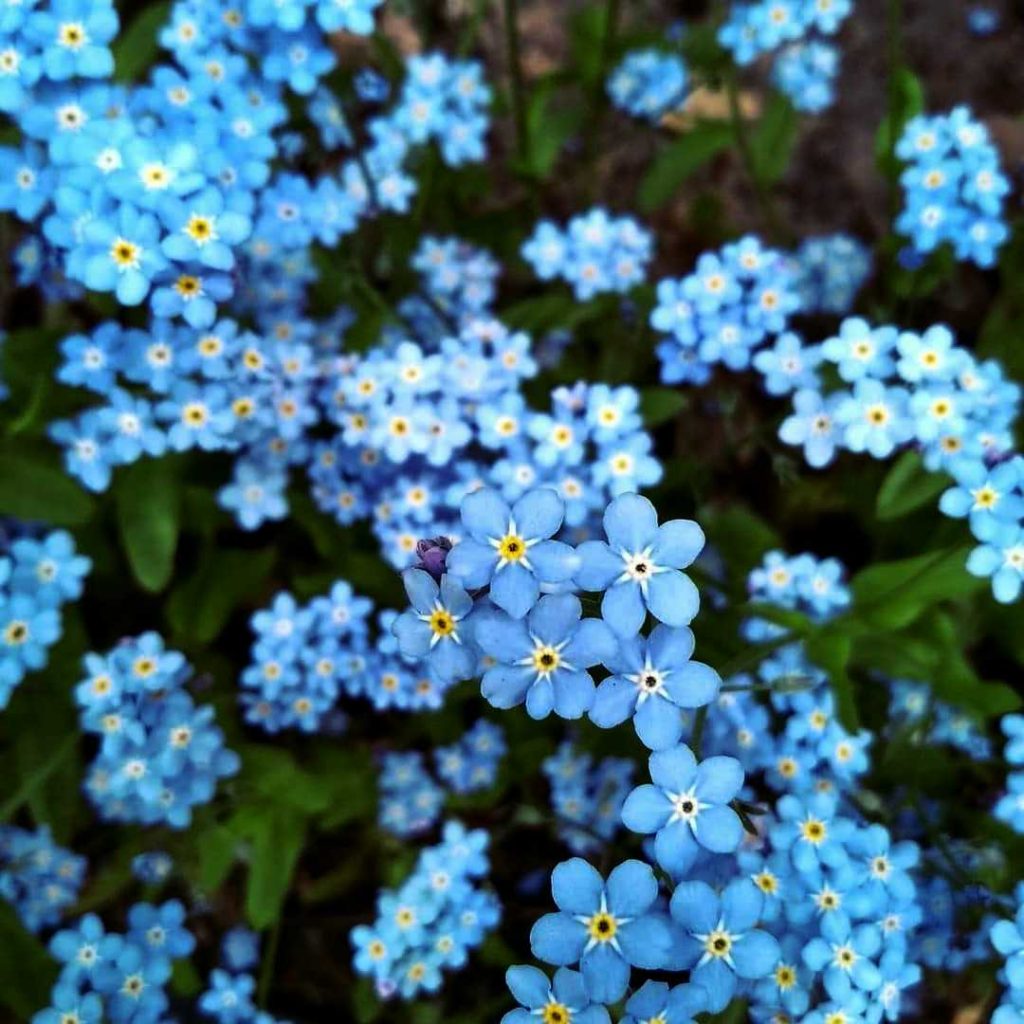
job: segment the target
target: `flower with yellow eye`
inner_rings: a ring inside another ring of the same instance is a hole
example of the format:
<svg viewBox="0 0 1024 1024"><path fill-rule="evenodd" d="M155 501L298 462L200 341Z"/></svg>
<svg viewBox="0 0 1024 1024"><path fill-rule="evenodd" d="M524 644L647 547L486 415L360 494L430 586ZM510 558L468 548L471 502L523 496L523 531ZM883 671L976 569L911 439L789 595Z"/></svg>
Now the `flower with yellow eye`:
<svg viewBox="0 0 1024 1024"><path fill-rule="evenodd" d="M461 516L467 535L447 556L447 571L469 589L479 589L489 585L490 600L514 618L522 619L536 603L542 584L565 583L579 567L576 553L568 544L551 539L561 527L564 515L564 502L550 487L527 491L511 508L497 490L482 488L466 496L461 503Z"/></svg>
<svg viewBox="0 0 1024 1024"><path fill-rule="evenodd" d="M648 970L661 968L672 944L672 936L663 919L652 912L659 890L658 883L649 864L629 859L613 869L606 880L585 859L573 858L556 866L551 877L552 893L559 912L546 915L536 922L530 936L532 951L536 957L546 962L565 966L579 962L588 994L595 1002L614 1003L624 996L633 966Z"/></svg>
<svg viewBox="0 0 1024 1024"><path fill-rule="evenodd" d="M506 981L513 996L522 1006L503 1017L505 1024L608 1024L607 1012L601 1004L593 1002L580 973L564 967L559 968L550 982L545 974L536 967L521 965L510 967L506 973Z"/></svg>
<svg viewBox="0 0 1024 1024"><path fill-rule="evenodd" d="M234 249L251 235L252 221L246 214L225 206L224 195L220 189L208 188L188 198L168 197L161 209L162 217L169 233L161 243L162 250L169 259L179 263L195 261L214 270L229 271L235 266Z"/></svg>
<svg viewBox="0 0 1024 1024"><path fill-rule="evenodd" d="M443 681L467 679L475 668L476 654L469 640L465 621L472 611L473 601L457 581L447 574L441 577L440 584L423 569L411 568L403 572L403 581L412 606L396 619L393 629L403 656L425 661Z"/></svg>
<svg viewBox="0 0 1024 1024"><path fill-rule="evenodd" d="M881 932L875 924L851 924L848 914L834 912L821 919L821 935L812 939L803 949L803 960L811 970L824 973L824 986L830 997L839 1001L846 1000L854 989L872 993L880 986L882 978L878 966L874 961L882 946Z"/></svg>

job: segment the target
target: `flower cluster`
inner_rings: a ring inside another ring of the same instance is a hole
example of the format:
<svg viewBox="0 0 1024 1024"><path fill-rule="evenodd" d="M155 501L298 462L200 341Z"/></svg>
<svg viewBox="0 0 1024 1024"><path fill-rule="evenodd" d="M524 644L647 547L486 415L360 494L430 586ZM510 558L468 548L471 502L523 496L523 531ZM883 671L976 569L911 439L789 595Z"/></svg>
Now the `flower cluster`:
<svg viewBox="0 0 1024 1024"><path fill-rule="evenodd" d="M1018 885L1014 893L1015 913L1013 920L1002 919L993 923L989 929L992 944L1005 961L1002 967L1001 977L1008 987L999 1006L995 1010L991 1019L994 1024L1019 1024L1024 1017L1024 886Z"/></svg>
<svg viewBox="0 0 1024 1024"><path fill-rule="evenodd" d="M66 909L77 901L86 871L86 860L55 844L47 825L31 831L8 825L0 825L0 896L12 906L27 929L36 932L57 925Z"/></svg>
<svg viewBox="0 0 1024 1024"><path fill-rule="evenodd" d="M614 106L632 116L656 122L663 116L682 103L687 90L688 76L685 64L678 55L654 49L629 51L612 72L607 83L607 91Z"/></svg>
<svg viewBox="0 0 1024 1024"><path fill-rule="evenodd" d="M1021 540L1024 511L1020 456L1014 455L1011 428L1020 404L1020 387L1005 378L1001 367L994 361L979 362L968 350L957 345L949 329L938 324L920 334L887 326L873 327L859 317L843 320L838 334L821 344L821 354L849 387L823 393L823 386L801 387L793 396L793 413L781 425L779 436L785 443L802 446L808 463L816 468L830 463L839 447L883 460L901 448L918 448L927 469L947 471L957 483L941 499L939 508L948 515L967 519L974 536L981 542L968 561L969 572L990 577L997 600L1015 601L1024 582L1024 548Z"/></svg>
<svg viewBox="0 0 1024 1024"><path fill-rule="evenodd" d="M355 949L354 970L373 979L378 995L385 999L396 994L407 1000L423 993L437 992L442 983L442 970L459 968L467 962L469 951L479 945L500 919L500 906L495 896L478 885L490 870L487 854L488 836L483 830L468 831L458 822L449 822L444 826L442 843L421 852L413 872L397 890L380 892L377 904L378 918L372 927L361 925L352 930L351 939Z"/></svg>
<svg viewBox="0 0 1024 1024"><path fill-rule="evenodd" d="M891 730L904 730L908 741L933 746L948 746L978 760L988 760L992 755L992 743L979 724L969 713L954 707L936 697L927 683L911 680L901 679L892 681L890 685L889 726ZM1009 736L1018 716L1008 715L1002 721L1002 728ZM1009 749L1006 756L1010 759Z"/></svg>
<svg viewBox="0 0 1024 1024"><path fill-rule="evenodd" d="M434 753L435 768L440 779L454 794L467 794L489 789L495 783L501 761L508 749L502 728L481 718L455 743L437 748Z"/></svg>
<svg viewBox="0 0 1024 1024"><path fill-rule="evenodd" d="M814 32L830 35L834 35L853 10L853 0L741 0L730 5L728 17L718 32L719 43L730 52L734 60L741 66L750 64L760 55L774 51L783 45L798 42Z"/></svg>
<svg viewBox="0 0 1024 1024"><path fill-rule="evenodd" d="M624 293L643 280L653 249L653 238L636 220L628 216L612 217L602 208L595 208L586 213L574 216L564 228L549 220L539 221L529 238L522 245L521 254L541 280L560 279L571 285L576 298L583 302L603 293Z"/></svg>
<svg viewBox="0 0 1024 1024"><path fill-rule="evenodd" d="M575 750L569 741L561 743L556 753L543 760L542 769L551 786L551 800L559 836L573 853L581 855L599 850L620 831L622 806L633 784L634 767L633 762L623 758L606 757L594 764L592 756Z"/></svg>
<svg viewBox="0 0 1024 1024"><path fill-rule="evenodd" d="M910 239L917 254L929 254L945 243L952 243L957 260L971 261L982 267L992 267L999 249L1009 236L1003 216L1003 203L1011 185L1000 169L998 153L985 128L966 107L957 107L948 114L916 117L908 122L896 147L896 155L907 164L900 179L904 192L904 208L897 219L895 229Z"/></svg>
<svg viewBox="0 0 1024 1024"><path fill-rule="evenodd" d="M781 92L787 96L797 110L810 113L819 113L831 106L835 99L835 81L838 75L840 54L836 46L818 41L812 41L792 44L784 48L779 54L774 65L772 75L774 83Z"/></svg>
<svg viewBox="0 0 1024 1024"><path fill-rule="evenodd" d="M400 753L391 751L383 756L380 763L378 782L380 793L378 820L382 828L400 837L415 835L431 828L440 817L445 799L445 791L432 777L426 767L423 755L417 751Z"/></svg>
<svg viewBox="0 0 1024 1024"><path fill-rule="evenodd" d="M795 286L800 298L800 311L807 314L822 313L844 315L850 312L857 294L871 273L872 267L871 254L865 245L850 235L836 234L805 238L793 254L796 277Z"/></svg>
<svg viewBox="0 0 1024 1024"><path fill-rule="evenodd" d="M1010 770L1007 780L1007 791L996 804L993 810L995 817L1005 822L1017 832L1024 833L1024 770ZM1008 741L1005 748L1003 756L1006 762L1015 768L1024 763L1024 716L1017 714L1003 716L1001 728Z"/></svg>
<svg viewBox="0 0 1024 1024"><path fill-rule="evenodd" d="M366 669L370 647L368 622L373 606L369 599L356 595L345 581L337 581L327 595L315 598L301 607L290 593L278 593L268 608L255 612L250 623L256 638L251 650L251 664L241 673L242 701L247 721L271 733L292 727L315 732L335 705L342 686L356 693Z"/></svg>
<svg viewBox="0 0 1024 1024"><path fill-rule="evenodd" d="M753 352L770 335L782 332L800 305L792 263L782 252L765 248L754 236L748 236L724 246L720 251L702 254L694 271L682 279L663 279L657 285L657 303L649 319L656 331L667 336L655 349L661 362L661 379L666 383L706 383L715 364L722 364L732 371L749 367Z"/></svg>
<svg viewBox="0 0 1024 1024"><path fill-rule="evenodd" d="M63 530L40 536L27 531L11 539L9 534L4 537L5 549L0 555L0 710L6 707L15 688L28 672L39 670L46 665L49 650L62 635L61 606L81 596L84 578L91 566L89 559L76 553L72 536Z"/></svg>
<svg viewBox="0 0 1024 1024"><path fill-rule="evenodd" d="M72 928L58 932L50 941L50 952L63 965L51 996L51 1006L33 1016L33 1024L64 1024L68 1021L96 1024L101 1020L130 1021L134 1024L154 1024L164 1018L170 1004L166 990L174 962L188 956L195 946L195 938L185 926L185 908L177 901L169 901L159 906L143 903L134 904L128 911L128 930L124 933L107 932L96 914L87 914Z"/></svg>
<svg viewBox="0 0 1024 1024"><path fill-rule="evenodd" d="M85 782L85 791L103 820L147 824L163 823L181 829L190 824L193 807L211 801L218 780L237 773L240 758L225 747L223 734L214 721L213 706L196 706L184 686L192 670L181 653L166 650L161 636L152 632L126 639L105 655L90 653L83 660L85 677L75 689L83 730L99 737L99 749Z"/></svg>

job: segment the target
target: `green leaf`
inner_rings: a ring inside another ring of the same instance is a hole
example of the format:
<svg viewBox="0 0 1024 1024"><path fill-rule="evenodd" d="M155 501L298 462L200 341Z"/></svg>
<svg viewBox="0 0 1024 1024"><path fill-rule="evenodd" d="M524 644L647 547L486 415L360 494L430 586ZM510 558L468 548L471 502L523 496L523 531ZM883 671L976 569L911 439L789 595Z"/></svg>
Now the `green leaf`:
<svg viewBox="0 0 1024 1024"><path fill-rule="evenodd" d="M273 805L253 821L251 861L246 895L246 912L251 925L257 929L265 929L278 918L305 840L307 819L301 812Z"/></svg>
<svg viewBox="0 0 1024 1024"><path fill-rule="evenodd" d="M94 503L84 490L56 464L55 453L30 446L12 445L0 453L0 514L30 521L42 521L58 526L75 526L85 522L93 515Z"/></svg>
<svg viewBox="0 0 1024 1024"><path fill-rule="evenodd" d="M754 166L753 171L759 183L763 186L773 185L781 178L788 166L797 137L799 116L789 100L780 94L772 94L751 137L750 143Z"/></svg>
<svg viewBox="0 0 1024 1024"><path fill-rule="evenodd" d="M968 596L983 588L987 582L969 574L965 566L970 547L956 547L929 552L918 557L872 565L857 574L851 582L854 599L854 611L871 626L898 629L908 625L927 608L946 600Z"/></svg>
<svg viewBox="0 0 1024 1024"><path fill-rule="evenodd" d="M141 11L121 32L113 47L115 64L114 79L123 82L137 80L151 64L158 51L158 33L167 21L171 4L165 1L142 7Z"/></svg>
<svg viewBox="0 0 1024 1024"><path fill-rule="evenodd" d="M579 126L579 112L573 105L559 109L555 104L557 95L554 82L549 79L538 86L531 95L527 111L527 128L530 141L529 154L529 165L525 170L538 179L546 179L551 172L564 145Z"/></svg>
<svg viewBox="0 0 1024 1024"><path fill-rule="evenodd" d="M644 424L648 427L653 427L674 419L689 405L689 400L685 394L675 389L666 387L653 387L642 390L640 398L640 407Z"/></svg>
<svg viewBox="0 0 1024 1024"><path fill-rule="evenodd" d="M244 601L251 603L259 601L263 585L274 562L275 552L272 548L258 550L225 549L213 551L202 559L194 574L171 592L166 608L167 619L176 635L198 644L208 644L220 634L233 610Z"/></svg>
<svg viewBox="0 0 1024 1024"><path fill-rule="evenodd" d="M943 474L930 472L924 466L919 452L907 451L897 460L888 473L879 490L876 503L876 514L879 519L885 521L896 519L913 511L936 498L949 484L949 478Z"/></svg>
<svg viewBox="0 0 1024 1024"><path fill-rule="evenodd" d="M733 140L732 126L728 123L707 121L697 124L682 137L661 150L654 159L640 183L637 194L638 203L642 212L651 213L666 204L675 194L683 182L718 154L729 147Z"/></svg>
<svg viewBox="0 0 1024 1024"><path fill-rule="evenodd" d="M835 699L837 717L846 730L855 734L859 728L859 719L852 684L848 674L848 666L853 646L852 637L838 626L834 628L827 628L809 637L805 643L808 659L827 673Z"/></svg>
<svg viewBox="0 0 1024 1024"><path fill-rule="evenodd" d="M198 849L198 885L204 893L213 893L224 883L234 863L238 842L237 836L228 828L218 825L214 825L198 835L196 840Z"/></svg>
<svg viewBox="0 0 1024 1024"><path fill-rule="evenodd" d="M924 111L924 93L919 79L905 67L899 67L891 79L889 102L889 111L880 123L875 140L875 156L878 167L888 178L897 178L901 162L895 157L895 146L908 120Z"/></svg>
<svg viewBox="0 0 1024 1024"><path fill-rule="evenodd" d="M28 932L21 923L10 904L0 899L0 987L0 1006L5 1006L12 1010L18 1020L27 1021L37 1012L48 1005L49 991L57 976L57 963L50 958L41 942Z"/></svg>
<svg viewBox="0 0 1024 1024"><path fill-rule="evenodd" d="M737 505L721 509L703 509L697 518L704 526L712 542L722 551L731 572L738 576L744 575L757 564L769 550L783 547L781 537L768 523L749 509Z"/></svg>
<svg viewBox="0 0 1024 1024"><path fill-rule="evenodd" d="M134 576L146 591L158 592L164 588L172 576L180 523L182 492L177 472L177 464L171 460L143 458L122 471L114 487L120 536Z"/></svg>

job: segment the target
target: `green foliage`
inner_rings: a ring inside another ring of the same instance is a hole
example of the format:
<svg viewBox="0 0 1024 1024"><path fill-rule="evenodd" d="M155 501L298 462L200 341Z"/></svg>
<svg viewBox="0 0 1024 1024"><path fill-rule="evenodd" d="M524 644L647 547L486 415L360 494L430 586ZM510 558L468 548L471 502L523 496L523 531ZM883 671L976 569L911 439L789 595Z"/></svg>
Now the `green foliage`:
<svg viewBox="0 0 1024 1024"><path fill-rule="evenodd" d="M662 148L645 173L638 188L637 199L640 210L645 213L651 213L670 201L687 179L725 150L733 143L734 135L731 125L721 122L708 121L697 124L680 138Z"/></svg>
<svg viewBox="0 0 1024 1024"><path fill-rule="evenodd" d="M0 446L0 514L24 520L37 520L56 526L74 526L86 522L93 513L93 502L77 483L69 478L60 467L56 453L36 445L12 441Z"/></svg>
<svg viewBox="0 0 1024 1024"><path fill-rule="evenodd" d="M160 591L166 586L172 575L180 525L182 494L176 461L170 458L152 459L143 458L120 473L114 487L120 535L132 571L139 584L149 591Z"/></svg>
<svg viewBox="0 0 1024 1024"><path fill-rule="evenodd" d="M879 490L876 501L877 516L882 521L897 519L934 501L951 483L944 474L930 472L924 468L920 455L913 451L907 451L896 460L887 474Z"/></svg>

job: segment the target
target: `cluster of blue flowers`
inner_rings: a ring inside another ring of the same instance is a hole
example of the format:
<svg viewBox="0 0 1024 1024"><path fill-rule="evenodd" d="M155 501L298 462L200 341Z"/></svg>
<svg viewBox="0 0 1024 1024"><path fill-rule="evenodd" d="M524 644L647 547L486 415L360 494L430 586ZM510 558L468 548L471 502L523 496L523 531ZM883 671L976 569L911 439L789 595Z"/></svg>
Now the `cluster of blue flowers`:
<svg viewBox="0 0 1024 1024"><path fill-rule="evenodd" d="M222 936L220 947L220 965L210 973L208 986L199 996L195 1007L204 1016L223 1024L283 1024L255 1005L256 982L252 972L259 966L259 936L245 927L236 926Z"/></svg>
<svg viewBox="0 0 1024 1024"><path fill-rule="evenodd" d="M455 744L437 747L434 753L435 768L440 779L454 794L468 794L488 789L493 786L496 780L501 761L508 749L503 730L495 724L480 718Z"/></svg>
<svg viewBox="0 0 1024 1024"><path fill-rule="evenodd" d="M163 851L154 850L141 853L133 857L131 867L133 877L147 885L161 885L169 878L174 868L174 862L171 856Z"/></svg>
<svg viewBox="0 0 1024 1024"><path fill-rule="evenodd" d="M872 271L872 259L869 249L853 236L841 234L808 237L803 240L793 255L796 289L800 298L800 312L808 314L823 313L842 315L849 313L857 295Z"/></svg>
<svg viewBox="0 0 1024 1024"><path fill-rule="evenodd" d="M6 707L15 688L27 673L44 668L49 650L62 635L61 606L81 596L85 577L91 566L90 559L77 554L71 535L63 530L42 535L15 527L16 533L5 529L3 550L0 554L0 711Z"/></svg>
<svg viewBox="0 0 1024 1024"><path fill-rule="evenodd" d="M487 855L488 835L482 830L467 831L459 822L447 822L441 844L422 851L412 873L396 891L386 890L378 895L378 918L372 927L361 925L352 930L351 939L355 949L354 964L356 972L371 977L380 998L399 997L407 1000L421 994L437 992L442 984L442 971L464 967L471 952L499 922L501 908L495 895L479 885L491 869Z"/></svg>
<svg viewBox="0 0 1024 1024"><path fill-rule="evenodd" d="M544 760L542 769L551 786L551 800L559 837L573 853L581 855L599 850L621 830L621 813L624 802L633 785L634 766L631 760L606 756L596 763L590 754L576 751L570 741L564 741L555 753Z"/></svg>
<svg viewBox="0 0 1024 1024"><path fill-rule="evenodd" d="M716 363L735 371L749 367L754 350L770 336L782 332L801 304L793 264L782 252L764 247L755 236L747 236L716 251L702 254L693 272L682 279L663 279L657 285L657 303L650 316L651 326L669 338L659 343L656 350L661 363L661 379L666 383L706 384Z"/></svg>
<svg viewBox="0 0 1024 1024"><path fill-rule="evenodd" d="M83 730L98 737L100 746L86 778L85 791L103 820L147 824L163 823L178 829L189 826L193 807L210 802L218 781L239 771L239 756L225 747L223 733L215 723L213 706L196 706L185 687L192 670L180 652L166 650L161 636L153 632L126 639L105 655L90 652L83 660L84 677L75 690Z"/></svg>
<svg viewBox="0 0 1024 1024"><path fill-rule="evenodd" d="M780 52L773 67L772 78L777 88L788 97L797 110L809 113L819 113L831 106L835 99L835 81L838 75L840 55L836 47L820 41L809 41L789 45Z"/></svg>
<svg viewBox="0 0 1024 1024"><path fill-rule="evenodd" d="M32 1017L32 1024L98 1024L102 1021L123 1021L135 1024L153 1024L166 1018L169 1002L166 989L174 962L189 956L195 945L195 938L185 925L185 907L173 899L159 906L143 903L134 904L128 911L128 930L123 933L109 932L95 914L86 914L71 928L57 932L50 941L50 951L61 965L60 975L52 990L50 1007Z"/></svg>
<svg viewBox="0 0 1024 1024"><path fill-rule="evenodd" d="M427 768L423 754L418 751L388 752L380 760L378 779L380 794L378 821L382 828L398 837L409 837L429 830L440 819L446 795L444 790L434 779Z"/></svg>
<svg viewBox="0 0 1024 1024"><path fill-rule="evenodd" d="M947 471L957 483L940 500L940 509L948 515L967 519L974 536L981 542L968 561L969 572L991 577L995 598L1006 603L1017 599L1024 581L1024 548L1021 540L1024 517L1021 458L1014 453L1012 427L1020 406L1021 388L1007 379L996 361L979 362L969 351L957 345L950 329L938 324L920 334L887 326L873 327L860 318L844 319L837 334L820 345L822 361L832 365L847 387L823 393L823 385L802 384L793 396L793 412L783 423L778 434L785 443L802 446L807 462L817 468L828 464L840 448L884 459L907 447L919 449L927 469Z"/></svg>
<svg viewBox="0 0 1024 1024"><path fill-rule="evenodd" d="M549 220L540 220L521 248L521 254L542 281L560 279L571 285L576 299L585 301L603 293L625 293L644 280L646 268L653 255L653 240L651 234L630 216L611 217L606 210L599 207L573 217L564 228Z"/></svg>
<svg viewBox="0 0 1024 1024"><path fill-rule="evenodd" d="M993 810L995 817L1006 823L1017 832L1024 833L1024 770L1010 770L1007 779L1007 791L997 802ZM1003 716L1000 726L1008 741L1003 752L1003 756L1006 762L1015 769L1024 763L1024 716L1017 714Z"/></svg>
<svg viewBox="0 0 1024 1024"><path fill-rule="evenodd" d="M27 929L36 932L57 925L66 909L77 901L87 867L86 858L78 856L55 843L47 825L31 831L8 825L0 825L0 897L12 906Z"/></svg>
<svg viewBox="0 0 1024 1024"><path fill-rule="evenodd" d="M970 714L954 707L936 697L926 682L902 679L890 682L889 731L901 730L908 741L933 746L948 746L976 760L987 760L993 755L992 743L979 724ZM1019 716L1006 716L1002 722L1003 729L1009 731L1011 722Z"/></svg>
<svg viewBox="0 0 1024 1024"><path fill-rule="evenodd" d="M682 58L676 54L655 49L629 51L608 78L607 91L614 106L631 116L657 122L666 114L682 104L688 87L688 74Z"/></svg>
<svg viewBox="0 0 1024 1024"><path fill-rule="evenodd" d="M1004 959L999 975L1001 981L1007 986L1001 1002L992 1015L992 1024L1019 1024L1024 1018L1024 884L1019 883L1014 892L1015 913L1012 920L1004 919L993 922L990 927L991 943Z"/></svg>
<svg viewBox="0 0 1024 1024"><path fill-rule="evenodd" d="M904 208L897 219L896 229L911 240L912 248L921 257L950 242L958 260L971 261L982 267L991 267L1009 232L1003 216L1004 201L1011 185L1001 170L998 153L985 128L963 105L946 114L915 117L908 122L896 147L896 155L907 164L900 179L904 192Z"/></svg>

